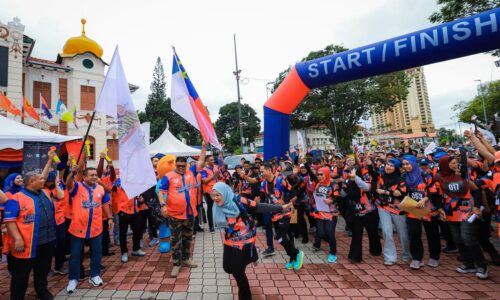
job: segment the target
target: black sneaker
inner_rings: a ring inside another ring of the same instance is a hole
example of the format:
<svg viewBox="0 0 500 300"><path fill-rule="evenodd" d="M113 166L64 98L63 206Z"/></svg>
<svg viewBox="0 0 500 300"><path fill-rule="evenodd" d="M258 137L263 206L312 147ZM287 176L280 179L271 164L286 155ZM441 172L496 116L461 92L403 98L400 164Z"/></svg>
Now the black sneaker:
<svg viewBox="0 0 500 300"><path fill-rule="evenodd" d="M489 276L489 271L487 266L483 267L481 267L477 268L476 277L480 278L481 279L487 279Z"/></svg>
<svg viewBox="0 0 500 300"><path fill-rule="evenodd" d="M449 254L458 253L458 248L454 247L446 246L443 250L444 253Z"/></svg>
<svg viewBox="0 0 500 300"><path fill-rule="evenodd" d="M266 257L275 255L275 253L274 249L269 248L264 251L262 253L263 256Z"/></svg>
<svg viewBox="0 0 500 300"><path fill-rule="evenodd" d="M209 229L210 233L214 233L215 231L215 229L213 228L211 228Z"/></svg>
<svg viewBox="0 0 500 300"><path fill-rule="evenodd" d="M475 273L477 271L475 267L471 267L464 265L459 266L456 270L458 272L463 274L468 273Z"/></svg>
<svg viewBox="0 0 500 300"><path fill-rule="evenodd" d="M320 245L315 243L314 243L312 247L314 252L316 252L320 250Z"/></svg>

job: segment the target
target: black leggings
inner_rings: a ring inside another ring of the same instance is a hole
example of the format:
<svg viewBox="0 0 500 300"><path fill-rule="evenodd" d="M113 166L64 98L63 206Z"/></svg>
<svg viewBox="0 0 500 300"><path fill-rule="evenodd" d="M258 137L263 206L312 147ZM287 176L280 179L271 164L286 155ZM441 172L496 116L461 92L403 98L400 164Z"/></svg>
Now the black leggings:
<svg viewBox="0 0 500 300"><path fill-rule="evenodd" d="M240 300L247 300L252 299L249 283L248 279L245 272L246 267L249 263L257 260L257 255L255 247L252 243L249 245L245 245L242 250L230 246L224 245L223 256L223 268L226 273L232 274L236 281L239 290L238 295Z"/></svg>
<svg viewBox="0 0 500 300"><path fill-rule="evenodd" d="M305 203L301 202L297 207L297 233L301 235L304 242L308 242L308 235L306 219L305 219L307 214L306 211Z"/></svg>
<svg viewBox="0 0 500 300"><path fill-rule="evenodd" d="M209 193L204 193L205 200L207 205L207 212L208 218L209 228L212 229L214 228L212 210L214 201L213 203L213 201Z"/></svg>
<svg viewBox="0 0 500 300"><path fill-rule="evenodd" d="M410 244L410 249L411 255L413 259L418 261L422 261L424 253L423 243L421 238L422 230L422 222L426 233L429 251L429 256L431 259L440 260L441 244L439 233L439 225L438 220L424 221L417 219L408 217L407 221Z"/></svg>
<svg viewBox="0 0 500 300"><path fill-rule="evenodd" d="M273 222L275 229L277 237L278 242L283 246L287 254L290 258L290 261L295 261L299 250L296 249L294 243L294 237L293 233L289 229L290 218L285 217L277 221Z"/></svg>

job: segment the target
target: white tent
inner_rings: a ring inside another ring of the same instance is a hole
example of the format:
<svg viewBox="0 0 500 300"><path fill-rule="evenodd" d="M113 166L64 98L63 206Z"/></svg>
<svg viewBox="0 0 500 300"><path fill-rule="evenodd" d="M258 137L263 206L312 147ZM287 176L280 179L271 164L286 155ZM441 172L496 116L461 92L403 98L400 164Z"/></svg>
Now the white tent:
<svg viewBox="0 0 500 300"><path fill-rule="evenodd" d="M80 136L70 136L60 135L28 126L0 115L0 150L8 148L17 149L23 148L23 142L28 141L45 142L60 143L73 140L82 139Z"/></svg>
<svg viewBox="0 0 500 300"><path fill-rule="evenodd" d="M183 143L174 136L168 129L168 123L165 130L159 138L149 145L149 152L152 157L158 153L165 154L169 154L177 156L198 156L201 154L201 150L196 148L191 147Z"/></svg>

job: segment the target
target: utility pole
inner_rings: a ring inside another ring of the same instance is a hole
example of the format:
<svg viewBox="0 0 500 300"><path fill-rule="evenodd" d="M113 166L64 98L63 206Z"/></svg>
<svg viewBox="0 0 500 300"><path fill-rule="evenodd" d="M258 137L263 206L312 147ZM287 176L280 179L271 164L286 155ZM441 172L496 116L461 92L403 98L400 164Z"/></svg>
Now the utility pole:
<svg viewBox="0 0 500 300"><path fill-rule="evenodd" d="M484 116L484 121L487 127L488 123L487 116L486 112L485 103L484 93L482 87L482 81L480 80L474 80L478 82L479 82L479 91L481 95L482 99L483 112Z"/></svg>
<svg viewBox="0 0 500 300"><path fill-rule="evenodd" d="M338 138L336 124L335 113L334 106L332 103L332 119L334 127L335 136L336 144L336 150L339 151L339 149L340 151Z"/></svg>
<svg viewBox="0 0 500 300"><path fill-rule="evenodd" d="M235 71L232 73L235 75L237 84L238 109L239 128L240 132L240 138L242 153L244 152L244 139L243 130L242 117L241 106L240 85L239 87L240 80L240 76L241 70L239 70L238 65L237 53L236 40L236 36L235 34L233 35L234 39L235 63L235 67L236 67Z"/></svg>

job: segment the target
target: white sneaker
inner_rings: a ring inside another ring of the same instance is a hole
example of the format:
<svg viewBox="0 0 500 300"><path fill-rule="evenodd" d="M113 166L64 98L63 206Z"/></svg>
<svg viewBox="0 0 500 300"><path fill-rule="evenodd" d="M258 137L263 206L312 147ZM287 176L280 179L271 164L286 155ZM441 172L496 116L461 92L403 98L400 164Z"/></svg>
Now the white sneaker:
<svg viewBox="0 0 500 300"><path fill-rule="evenodd" d="M89 284L90 282L93 286L97 287L102 285L103 283L103 281L100 276L94 276L96 277L91 277L89 280Z"/></svg>
<svg viewBox="0 0 500 300"><path fill-rule="evenodd" d="M146 254L142 249L138 249L140 250L134 251L133 250L132 255L135 256L146 256Z"/></svg>
<svg viewBox="0 0 500 300"><path fill-rule="evenodd" d="M77 280L69 280L68 285L66 289L67 293L70 294L74 292L77 286L78 282Z"/></svg>
<svg viewBox="0 0 500 300"><path fill-rule="evenodd" d="M123 253L121 256L121 262L124 263L128 262L128 253Z"/></svg>

